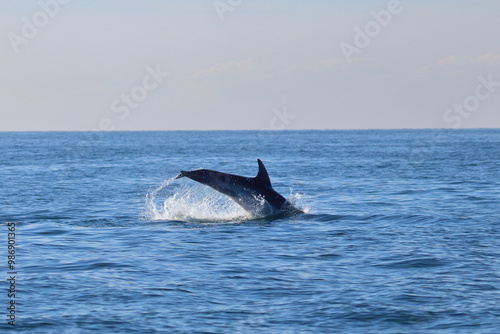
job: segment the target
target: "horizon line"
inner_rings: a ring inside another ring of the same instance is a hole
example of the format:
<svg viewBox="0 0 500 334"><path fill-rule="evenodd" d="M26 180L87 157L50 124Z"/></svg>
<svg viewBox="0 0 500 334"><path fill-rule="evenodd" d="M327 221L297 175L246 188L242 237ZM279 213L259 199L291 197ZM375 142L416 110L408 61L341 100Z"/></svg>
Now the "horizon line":
<svg viewBox="0 0 500 334"><path fill-rule="evenodd" d="M459 128L344 128L332 128L320 129L314 128L292 129L275 129L277 130L269 129L169 129L147 130L134 130L130 129L124 130L0 130L0 133L15 133L38 132L86 132L99 133L110 132L108 133L117 132L224 132L247 131L249 132L254 131L279 132L306 131L370 131L379 130L383 131L418 130L498 130L500 127L461 127Z"/></svg>

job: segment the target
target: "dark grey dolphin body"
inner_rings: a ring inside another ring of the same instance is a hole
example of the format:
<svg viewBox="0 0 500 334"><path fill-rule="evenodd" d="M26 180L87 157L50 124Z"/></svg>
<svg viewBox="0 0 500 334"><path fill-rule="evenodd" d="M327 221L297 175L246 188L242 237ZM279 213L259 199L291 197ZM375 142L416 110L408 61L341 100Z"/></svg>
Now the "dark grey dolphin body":
<svg viewBox="0 0 500 334"><path fill-rule="evenodd" d="M228 196L247 211L256 216L267 216L281 213L290 214L304 213L295 207L281 195L272 188L271 182L266 169L262 161L258 158L259 170L257 176L252 178L229 174L206 169L202 169L190 171L182 171L175 179L186 177L210 187Z"/></svg>

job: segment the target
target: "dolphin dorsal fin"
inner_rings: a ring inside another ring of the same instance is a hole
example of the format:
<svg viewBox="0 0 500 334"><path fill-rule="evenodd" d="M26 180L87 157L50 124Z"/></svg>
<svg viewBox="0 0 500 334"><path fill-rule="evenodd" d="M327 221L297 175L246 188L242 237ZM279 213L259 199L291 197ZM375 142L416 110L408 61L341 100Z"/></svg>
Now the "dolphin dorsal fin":
<svg viewBox="0 0 500 334"><path fill-rule="evenodd" d="M260 159L258 159L259 170L257 175L255 178L258 182L270 187L272 187L270 179L266 169L264 165Z"/></svg>

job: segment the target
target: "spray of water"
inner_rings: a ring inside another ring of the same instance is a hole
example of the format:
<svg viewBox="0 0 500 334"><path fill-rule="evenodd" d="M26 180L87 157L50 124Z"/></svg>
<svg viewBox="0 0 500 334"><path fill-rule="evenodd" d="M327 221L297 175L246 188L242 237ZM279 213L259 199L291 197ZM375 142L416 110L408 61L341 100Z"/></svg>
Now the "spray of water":
<svg viewBox="0 0 500 334"><path fill-rule="evenodd" d="M250 214L228 197L204 185L183 180L167 179L160 186L150 191L146 196L145 217L150 220L173 220L193 222L221 222L244 221L263 217L255 217ZM295 193L290 189L290 193L288 200L295 206L307 213L310 210L306 204L307 200L301 194Z"/></svg>
<svg viewBox="0 0 500 334"><path fill-rule="evenodd" d="M310 197L299 193L293 192L293 188L289 188L289 195L287 199L294 207L298 208L306 214L311 212L311 208L313 199Z"/></svg>
<svg viewBox="0 0 500 334"><path fill-rule="evenodd" d="M176 220L198 222L224 222L248 220L254 218L247 212L233 201L226 196L206 186L196 183L193 184L182 180L177 181L173 183L174 179L168 179L162 183L159 187L149 192L146 196L146 204L145 215L148 220Z"/></svg>

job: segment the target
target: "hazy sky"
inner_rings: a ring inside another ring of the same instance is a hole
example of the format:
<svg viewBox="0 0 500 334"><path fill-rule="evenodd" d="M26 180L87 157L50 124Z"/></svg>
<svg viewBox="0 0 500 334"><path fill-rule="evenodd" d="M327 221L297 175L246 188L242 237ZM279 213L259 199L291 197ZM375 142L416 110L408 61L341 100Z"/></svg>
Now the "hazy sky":
<svg viewBox="0 0 500 334"><path fill-rule="evenodd" d="M448 128L500 127L500 1L426 0L376 1L330 0L134 0L0 0L0 131L23 130L99 130L257 129Z"/></svg>

